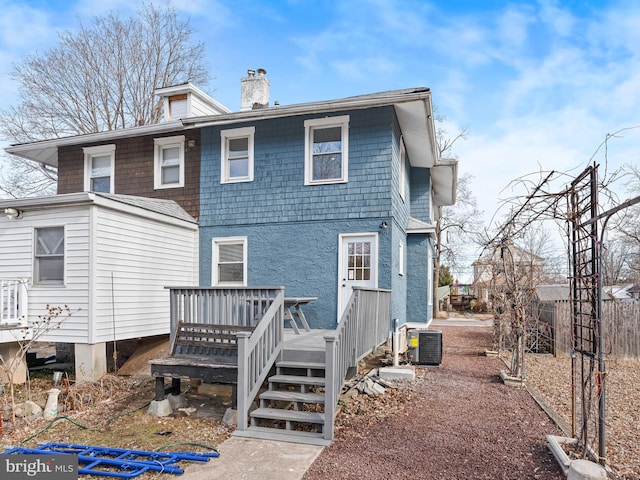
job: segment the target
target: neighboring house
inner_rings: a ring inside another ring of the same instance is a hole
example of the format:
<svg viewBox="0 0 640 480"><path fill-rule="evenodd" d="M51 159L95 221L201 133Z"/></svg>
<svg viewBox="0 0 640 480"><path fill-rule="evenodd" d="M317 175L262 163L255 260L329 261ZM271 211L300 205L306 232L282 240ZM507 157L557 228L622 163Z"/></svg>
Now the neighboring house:
<svg viewBox="0 0 640 480"><path fill-rule="evenodd" d="M473 293L478 300L482 300L491 306L492 294L502 294L507 284L506 272L509 274L509 281L513 282L515 278L522 288L530 287L539 284L542 278L544 259L523 249L515 244L511 243L506 247L498 247L472 263L474 274L472 288Z"/></svg>
<svg viewBox="0 0 640 480"><path fill-rule="evenodd" d="M106 343L121 340L169 333L169 294L165 285L193 285L198 279L198 234L196 221L173 201L100 193L81 192L50 197L0 200L0 212L8 212L0 217L0 263L2 267L3 303L11 306L10 298L17 302L15 308L4 308L0 324L0 353L8 360L16 351L16 336L22 337L24 327L47 315L47 305L54 307L69 307L71 314L62 324L60 329L53 329L40 338L44 341L71 343L75 345L75 369L78 380L97 378L106 372Z"/></svg>
<svg viewBox="0 0 640 480"><path fill-rule="evenodd" d="M199 222L199 280L191 282L204 286L282 285L288 296L318 297L304 309L311 328L332 328L337 325L354 286L391 289L391 317L401 323L420 322L425 324L431 320L434 242L437 207L455 203L457 161L438 158L430 89L421 87L305 104L269 106L269 80L261 69L256 76L252 70L241 82L242 111L231 112L189 84L157 90L164 102L164 121L158 124L12 146L6 151L59 169L58 194L92 191L174 200ZM157 281L167 285L176 284L175 278L156 276ZM168 241L157 235L152 244Z"/></svg>
<svg viewBox="0 0 640 480"><path fill-rule="evenodd" d="M603 286L603 291L605 295L605 299L611 299L621 301L633 301L634 299L633 293L634 285L632 284L624 284L626 285L621 285ZM636 291L637 293L637 286Z"/></svg>

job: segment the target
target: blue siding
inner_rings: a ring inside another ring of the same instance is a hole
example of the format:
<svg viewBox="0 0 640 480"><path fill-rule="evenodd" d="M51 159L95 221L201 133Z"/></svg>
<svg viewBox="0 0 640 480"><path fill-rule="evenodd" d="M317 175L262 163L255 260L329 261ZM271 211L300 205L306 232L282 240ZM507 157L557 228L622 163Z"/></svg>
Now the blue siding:
<svg viewBox="0 0 640 480"><path fill-rule="evenodd" d="M391 315L392 319L398 319L400 324L405 323L407 318L407 302L408 298L407 283L407 270L413 268L409 263L407 239L405 229L400 227L395 221L394 223L392 233L391 251L392 255L391 280L391 288L393 292L391 304ZM404 255L405 275L400 275L399 270L400 266L399 251L399 246L400 242L404 243Z"/></svg>
<svg viewBox="0 0 640 480"><path fill-rule="evenodd" d="M411 167L410 175L411 193L410 197L411 211L411 216L419 220L430 223L432 216L430 210L431 203L430 202L431 189L430 174L430 169Z"/></svg>
<svg viewBox="0 0 640 480"><path fill-rule="evenodd" d="M426 250L413 248L405 236L410 207L429 211L420 192L428 188L429 169L410 169L410 183L406 187L406 203L399 198L400 129L392 106L337 113L333 115L349 115L348 183L304 186L305 120L315 116L301 116L258 121L251 124L235 124L229 128L255 125L254 146L254 182L220 184L220 131L228 128L219 126L202 128L200 243L200 285L211 285L211 239L217 237L246 236L248 240L248 285L285 286L286 296L314 296L319 298L304 309L312 328L334 328L337 322L339 233L378 232L378 287L392 290L392 317L408 321L417 316L409 310L407 302L414 303L413 297L421 286L424 292L426 277L420 263L426 262ZM406 257L404 277L398 274L398 244L404 240ZM390 226L386 229L378 228L383 220ZM416 303L415 309L426 310Z"/></svg>
<svg viewBox="0 0 640 480"><path fill-rule="evenodd" d="M392 158L392 209L393 215L399 225L406 227L410 213L411 185L410 176L411 172L408 154L406 154L405 163L405 196L404 201L400 195L400 182L404 180L401 175L401 132L397 119L394 115L393 129Z"/></svg>
<svg viewBox="0 0 640 480"><path fill-rule="evenodd" d="M220 184L220 127L204 128L202 132L201 225L239 225L265 223L323 221L391 216L391 161L393 108L388 107L348 112L336 112L336 115L350 114L349 136L348 183L304 186L304 120L317 117L302 116L255 122L254 181L246 183Z"/></svg>
<svg viewBox="0 0 640 480"><path fill-rule="evenodd" d="M432 269L429 264L428 252L431 247L429 237L421 234L410 234L407 239L407 262L411 267L407 273L407 322L427 322L431 319L432 313L432 307L428 303L429 294L427 290L430 284L427 280L429 274Z"/></svg>
<svg viewBox="0 0 640 480"><path fill-rule="evenodd" d="M380 221L376 219L365 219L354 221L322 222L306 222L286 224L202 227L200 233L201 242L200 247L201 263L200 284L211 285L211 263L212 237L248 236L248 284L259 286L285 286L286 296L311 296L319 298L304 308L305 314L312 328L334 328L337 323L338 268L339 233L379 232L378 239L378 279L380 288L391 288L389 259L391 255L389 230L379 230Z"/></svg>

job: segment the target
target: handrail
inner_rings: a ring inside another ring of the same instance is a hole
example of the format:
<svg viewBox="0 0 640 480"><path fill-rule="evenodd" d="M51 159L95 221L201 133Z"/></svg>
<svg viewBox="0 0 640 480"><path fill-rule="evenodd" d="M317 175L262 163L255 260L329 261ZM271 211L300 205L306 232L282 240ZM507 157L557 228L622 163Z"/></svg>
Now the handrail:
<svg viewBox="0 0 640 480"><path fill-rule="evenodd" d="M0 326L6 327L11 326L22 326L28 323L28 294L27 285L28 281L24 279L6 279L0 281Z"/></svg>
<svg viewBox="0 0 640 480"><path fill-rule="evenodd" d="M237 411L237 429L241 431L248 429L248 421L249 409L282 349L284 324L284 287L273 301L253 332L237 332L238 352Z"/></svg>
<svg viewBox="0 0 640 480"><path fill-rule="evenodd" d="M390 308L391 290L355 287L338 325L334 333L324 336L326 344L325 355L325 413L324 436L325 440L333 440L334 423L340 392L349 368L356 367L359 360L389 339L390 330Z"/></svg>
<svg viewBox="0 0 640 480"><path fill-rule="evenodd" d="M282 287L197 287L166 287L170 292L170 351L173 351L174 344L179 322L225 325L250 326L255 327L262 316L280 292Z"/></svg>

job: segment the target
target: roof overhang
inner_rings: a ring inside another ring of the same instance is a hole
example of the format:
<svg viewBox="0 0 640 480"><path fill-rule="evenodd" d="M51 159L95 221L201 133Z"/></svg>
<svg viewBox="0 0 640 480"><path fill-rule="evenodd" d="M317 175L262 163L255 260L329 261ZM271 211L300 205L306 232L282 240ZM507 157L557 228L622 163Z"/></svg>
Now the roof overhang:
<svg viewBox="0 0 640 480"><path fill-rule="evenodd" d="M192 128L231 124L303 115L314 115L329 114L343 111L388 106L394 106L410 163L413 167L430 168L436 164L437 153L431 96L430 90L424 86L410 89L397 90L357 96L341 99L272 107L261 109L185 118L180 120L151 125L146 125L110 131L14 145L4 149L9 153L23 158L57 168L59 147L112 141L120 138L158 134Z"/></svg>
<svg viewBox="0 0 640 480"><path fill-rule="evenodd" d="M167 122L158 124L139 126L130 128L118 129L106 132L86 134L54 139L21 144L13 145L5 149L6 152L41 164L57 167L58 163L58 148L63 146L84 145L95 143L105 143L109 141L121 138L159 134L184 129L182 122L178 121Z"/></svg>
<svg viewBox="0 0 640 480"><path fill-rule="evenodd" d="M433 190L433 203L437 206L450 206L455 204L457 188L457 160L451 159L440 159L437 164L431 168L431 175Z"/></svg>
<svg viewBox="0 0 640 480"><path fill-rule="evenodd" d="M30 212L53 210L66 207L74 207L92 205L126 212L140 216L161 220L166 223L170 223L197 229L198 225L196 220L189 215L173 201L125 195L106 194L95 192L79 192L75 193L36 197L30 197L15 199L0 199L0 215L8 208L20 211L22 219Z"/></svg>
<svg viewBox="0 0 640 480"><path fill-rule="evenodd" d="M436 234L436 225L431 223L424 222L413 217L409 217L406 232L408 234L426 234L434 238Z"/></svg>

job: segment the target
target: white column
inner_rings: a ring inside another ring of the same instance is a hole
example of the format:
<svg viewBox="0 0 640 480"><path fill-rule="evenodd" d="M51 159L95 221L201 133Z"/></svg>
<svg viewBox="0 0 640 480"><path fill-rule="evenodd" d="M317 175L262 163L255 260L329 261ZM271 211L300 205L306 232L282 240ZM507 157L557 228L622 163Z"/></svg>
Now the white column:
<svg viewBox="0 0 640 480"><path fill-rule="evenodd" d="M18 342L10 342L1 344L0 345L0 354L2 357L4 366L8 367L9 369L13 371L13 381L16 385L25 383L27 379L27 366L24 356L20 362L17 358L18 357L20 350ZM4 385L8 385L8 377L4 369L0 369L0 377Z"/></svg>
<svg viewBox="0 0 640 480"><path fill-rule="evenodd" d="M106 350L106 342L92 344L75 344L75 365L76 381L95 381L104 375L107 371Z"/></svg>

